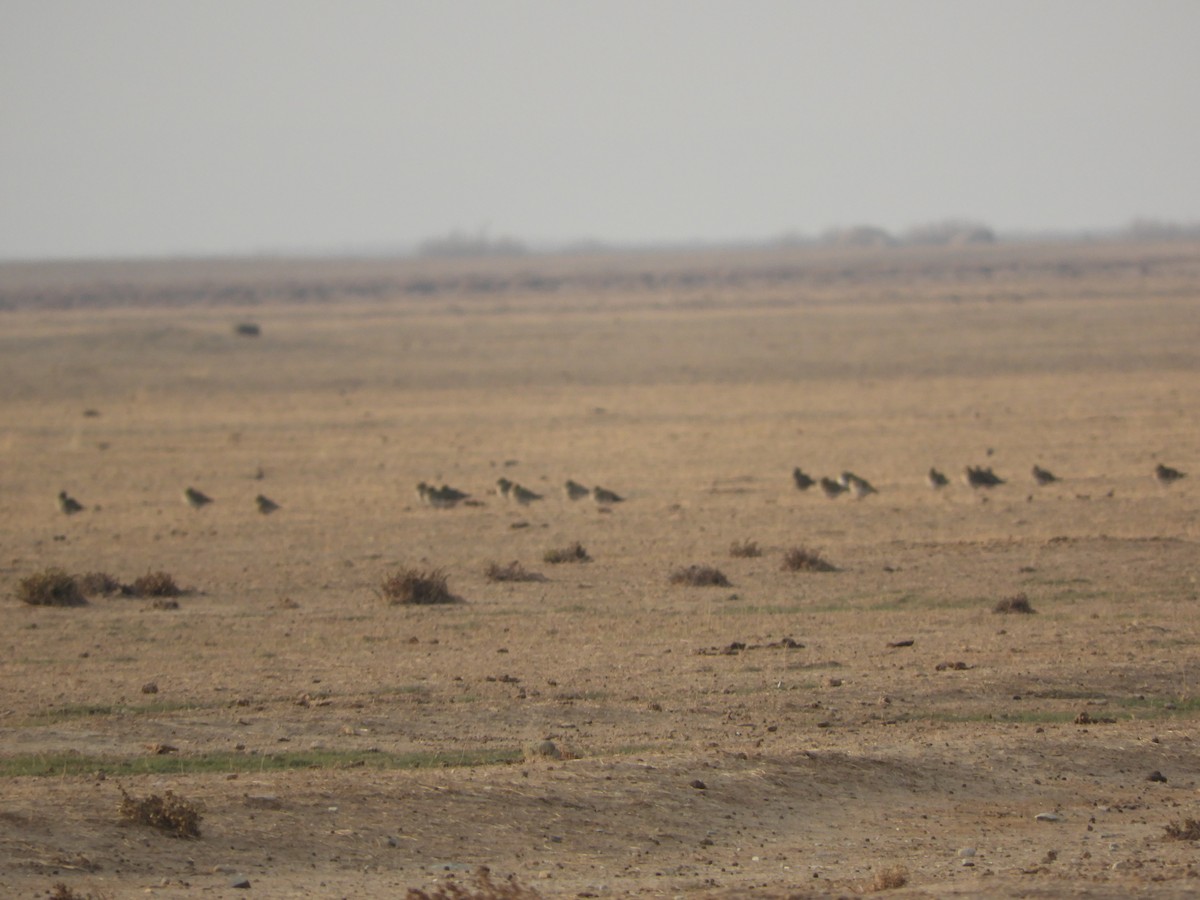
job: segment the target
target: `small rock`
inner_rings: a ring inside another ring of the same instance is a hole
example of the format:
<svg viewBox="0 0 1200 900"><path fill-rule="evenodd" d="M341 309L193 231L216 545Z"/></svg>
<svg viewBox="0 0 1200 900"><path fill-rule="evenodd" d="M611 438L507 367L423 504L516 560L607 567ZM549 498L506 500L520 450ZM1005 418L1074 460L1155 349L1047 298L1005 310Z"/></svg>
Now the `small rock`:
<svg viewBox="0 0 1200 900"><path fill-rule="evenodd" d="M1050 822L1058 822L1062 821L1062 817L1056 813L1050 812L1043 812L1045 813L1040 813L1035 816L1035 821Z"/></svg>
<svg viewBox="0 0 1200 900"><path fill-rule="evenodd" d="M1163 783L1167 782L1167 778L1158 770L1153 770L1147 777L1146 781Z"/></svg>
<svg viewBox="0 0 1200 900"><path fill-rule="evenodd" d="M973 858L976 854L977 850L973 847L963 847L958 850L957 855L961 858Z"/></svg>
<svg viewBox="0 0 1200 900"><path fill-rule="evenodd" d="M701 780L697 779L690 782L690 786L698 790L707 790L707 784Z"/></svg>
<svg viewBox="0 0 1200 900"><path fill-rule="evenodd" d="M249 889L251 886L249 879L243 876L239 876L230 881L230 887L238 889Z"/></svg>
<svg viewBox="0 0 1200 900"><path fill-rule="evenodd" d="M141 688L141 692L144 694L158 694L158 687L156 682L146 682Z"/></svg>
<svg viewBox="0 0 1200 900"><path fill-rule="evenodd" d="M526 749L526 758L538 757L557 760L562 759L563 755L561 750L551 740L544 740Z"/></svg>

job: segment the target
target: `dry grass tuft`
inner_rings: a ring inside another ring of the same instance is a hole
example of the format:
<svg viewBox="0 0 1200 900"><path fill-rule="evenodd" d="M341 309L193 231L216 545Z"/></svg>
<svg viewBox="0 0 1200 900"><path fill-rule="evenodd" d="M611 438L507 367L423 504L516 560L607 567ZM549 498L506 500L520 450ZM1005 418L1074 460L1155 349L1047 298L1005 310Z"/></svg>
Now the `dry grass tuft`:
<svg viewBox="0 0 1200 900"><path fill-rule="evenodd" d="M18 599L27 604L37 606L71 607L86 605L88 601L81 591L74 577L60 569L51 568L29 576L19 582L16 594Z"/></svg>
<svg viewBox="0 0 1200 900"><path fill-rule="evenodd" d="M576 542L565 547L547 550L543 557L545 562L553 564L585 562L592 561L582 543Z"/></svg>
<svg viewBox="0 0 1200 900"><path fill-rule="evenodd" d="M802 547L794 547L785 553L782 568L786 571L800 571L829 572L836 571L836 567L823 558L817 551Z"/></svg>
<svg viewBox="0 0 1200 900"><path fill-rule="evenodd" d="M762 551L758 544L751 540L745 540L743 541L735 541L731 544L729 552L732 557L739 558L756 558L762 556Z"/></svg>
<svg viewBox="0 0 1200 900"><path fill-rule="evenodd" d="M134 594L139 597L178 597L182 592L170 574L164 571L156 572L148 572L134 581L131 587Z"/></svg>
<svg viewBox="0 0 1200 900"><path fill-rule="evenodd" d="M1195 841L1200 840L1200 821L1189 818L1179 823L1172 823L1164 826L1166 838L1171 840L1188 841Z"/></svg>
<svg viewBox="0 0 1200 900"><path fill-rule="evenodd" d="M677 569L669 576L670 583L679 585L696 586L730 586L728 579L719 569L711 566L693 565Z"/></svg>
<svg viewBox="0 0 1200 900"><path fill-rule="evenodd" d="M1023 592L1014 596L1000 600L993 606L993 613L1006 614L1012 613L1031 614L1037 612L1032 607L1027 597Z"/></svg>
<svg viewBox="0 0 1200 900"><path fill-rule="evenodd" d="M105 572L90 572L74 576L75 581L82 593L87 596L102 595L110 595L118 593L129 593L133 590L111 575Z"/></svg>
<svg viewBox="0 0 1200 900"><path fill-rule="evenodd" d="M56 882L52 890L47 896L49 900L102 900L106 896L102 894L94 894L90 892L86 894L81 894L72 889L64 882Z"/></svg>
<svg viewBox="0 0 1200 900"><path fill-rule="evenodd" d="M200 837L201 808L196 804L177 796L170 789L161 796L153 794L140 800L132 797L121 788L122 799L118 807L118 812L122 820L136 824L152 826L178 837Z"/></svg>
<svg viewBox="0 0 1200 900"><path fill-rule="evenodd" d="M431 892L411 887L405 895L405 900L541 900L542 895L533 889L520 884L513 874L498 884L492 880L490 870L485 866L481 866L475 874L476 885L474 890L451 883L439 886Z"/></svg>
<svg viewBox="0 0 1200 900"><path fill-rule="evenodd" d="M504 566L494 562L489 563L485 570L485 577L491 582L523 582L542 581L546 580L541 574L528 571L517 561L513 561Z"/></svg>
<svg viewBox="0 0 1200 900"><path fill-rule="evenodd" d="M869 891L878 892L900 888L906 885L908 880L908 871L902 866L896 865L877 873L869 886Z"/></svg>
<svg viewBox="0 0 1200 900"><path fill-rule="evenodd" d="M381 587L381 593L390 605L423 605L455 603L461 600L448 590L447 577L443 570L437 569L427 572L409 568L396 571L384 581Z"/></svg>

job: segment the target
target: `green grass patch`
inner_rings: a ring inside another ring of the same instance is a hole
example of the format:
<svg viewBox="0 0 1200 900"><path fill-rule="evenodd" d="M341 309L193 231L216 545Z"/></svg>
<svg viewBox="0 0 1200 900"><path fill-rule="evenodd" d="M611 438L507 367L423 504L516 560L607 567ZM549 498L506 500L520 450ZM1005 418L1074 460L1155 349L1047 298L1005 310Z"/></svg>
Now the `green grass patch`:
<svg viewBox="0 0 1200 900"><path fill-rule="evenodd" d="M145 704L70 704L32 714L18 724L29 726L52 724L83 718L123 715L155 715L186 710L210 709L225 705L207 705L192 703L162 701Z"/></svg>
<svg viewBox="0 0 1200 900"><path fill-rule="evenodd" d="M523 760L523 753L518 749L476 749L453 752L419 752L407 753L312 751L260 754L226 752L197 755L153 755L142 757L89 756L75 753L35 754L0 757L0 777L56 777L72 775L89 775L101 770L108 776L252 773L312 769L330 770L356 768L389 769L417 769L470 767L511 764Z"/></svg>

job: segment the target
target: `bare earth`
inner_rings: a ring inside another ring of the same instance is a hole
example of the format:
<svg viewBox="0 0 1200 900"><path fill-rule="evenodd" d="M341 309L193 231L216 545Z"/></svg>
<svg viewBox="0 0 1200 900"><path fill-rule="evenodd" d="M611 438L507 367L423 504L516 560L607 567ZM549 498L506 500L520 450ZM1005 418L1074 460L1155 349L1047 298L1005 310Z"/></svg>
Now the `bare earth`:
<svg viewBox="0 0 1200 900"><path fill-rule="evenodd" d="M471 880L481 863L544 896L853 896L903 880L887 897L1189 897L1200 889L1195 842L1167 839L1166 826L1200 818L1197 577L1200 518L1200 245L1175 244L792 251L446 262L252 262L0 267L0 886L2 896L43 897L60 881L80 896L388 897ZM165 570L186 590L175 610L117 594L74 608L29 607L16 598L20 581L49 567L133 578ZM137 797L171 791L204 809L200 838L184 839L118 817L122 789ZM390 606L379 594L384 579L404 567L444 570L461 604ZM853 470L879 489L861 500L794 488L793 466L819 477ZM439 510L417 500L417 482L459 487L479 502ZM719 567L730 586L672 585L671 572L693 564ZM611 509L563 495L566 478L623 495ZM785 572L786 550L817 549L835 572ZM987 492L963 485L965 465L987 465L1008 482ZM515 560L542 580L493 583L484 568ZM502 476L545 496L523 507L492 492ZM542 555L579 541L593 561L552 566ZM1037 612L996 614L994 604L1022 593ZM1168 486L1152 477L1159 462L1193 474ZM215 499L198 511L181 500L188 485ZM952 477L939 493L924 484L930 465ZM63 489L85 506L69 517L55 503ZM757 541L761 557L734 558L733 542ZM1062 479L1039 487L1029 474L1036 463ZM261 492L282 508L261 516L253 501ZM253 321L262 336L238 336L234 324Z"/></svg>

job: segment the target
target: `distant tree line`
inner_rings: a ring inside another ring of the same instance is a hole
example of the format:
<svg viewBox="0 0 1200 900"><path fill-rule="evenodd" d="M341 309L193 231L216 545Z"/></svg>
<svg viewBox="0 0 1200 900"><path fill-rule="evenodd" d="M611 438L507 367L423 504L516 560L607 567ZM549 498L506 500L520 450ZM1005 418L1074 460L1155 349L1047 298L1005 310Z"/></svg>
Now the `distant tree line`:
<svg viewBox="0 0 1200 900"><path fill-rule="evenodd" d="M448 235L426 239L417 247L417 255L426 258L462 258L523 256L529 252L524 243L507 236L490 237L482 230L474 235L455 230Z"/></svg>

